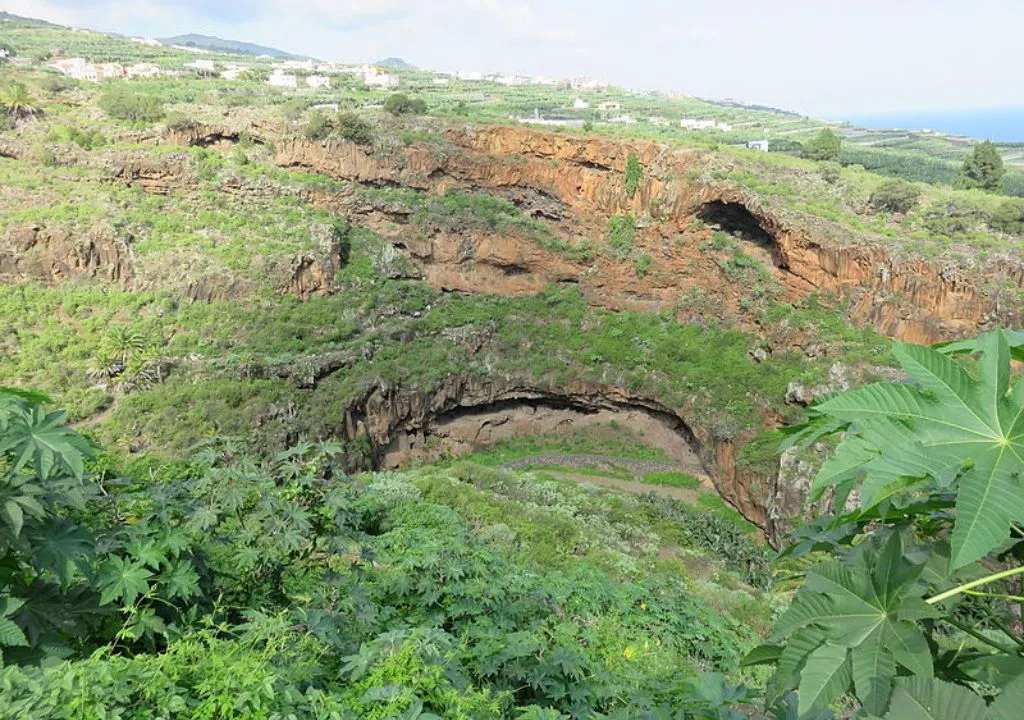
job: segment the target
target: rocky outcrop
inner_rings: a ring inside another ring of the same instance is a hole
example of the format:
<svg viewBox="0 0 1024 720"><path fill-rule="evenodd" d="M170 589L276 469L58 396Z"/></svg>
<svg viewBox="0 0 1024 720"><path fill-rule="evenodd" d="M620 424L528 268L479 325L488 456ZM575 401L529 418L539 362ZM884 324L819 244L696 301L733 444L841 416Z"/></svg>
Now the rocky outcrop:
<svg viewBox="0 0 1024 720"><path fill-rule="evenodd" d="M97 228L81 236L64 230L47 228L33 224L11 228L0 240L0 281L8 283L39 281L49 284L57 284L81 277L95 278L124 285L131 281L133 274L131 239L116 235L111 229Z"/></svg>
<svg viewBox="0 0 1024 720"><path fill-rule="evenodd" d="M611 307L660 310L672 307L694 285L721 293L726 314L745 289L718 277L721 273L699 257L700 231L694 231L693 220L710 218L717 226L761 236L779 280L791 297L826 291L850 298L850 318L892 337L917 342L933 342L975 333L995 324L1016 324L1024 321L1024 311L1014 299L1024 284L1024 266L1019 259L997 258L971 268L896 255L885 239L853 233L844 227L767 204L740 187L687 180L688 172L700 169L709 157L694 149L671 149L652 143L534 131L515 127L450 129L447 149L422 144L375 154L350 142L290 140L278 144L275 161L284 167L304 168L369 185L398 185L437 192L453 187L484 190L519 200L527 212L536 207L536 198L548 198L550 212L564 234L600 238L611 215L631 213L647 222L637 242L649 253L666 247L671 237L689 240L657 257L672 281L637 278L628 263L598 262L588 277L580 277L587 268L577 267L576 278L588 300ZM487 262L476 264L477 253L446 252L443 267L423 275L437 286L473 291L480 288L503 292ZM554 265L555 253L538 253L529 268L543 283L569 279L566 266L548 275L544 268ZM632 197L625 189L624 170L629 156L638 157L645 175ZM528 291L535 284L517 279L514 291ZM492 246L511 243L509 238L493 238Z"/></svg>

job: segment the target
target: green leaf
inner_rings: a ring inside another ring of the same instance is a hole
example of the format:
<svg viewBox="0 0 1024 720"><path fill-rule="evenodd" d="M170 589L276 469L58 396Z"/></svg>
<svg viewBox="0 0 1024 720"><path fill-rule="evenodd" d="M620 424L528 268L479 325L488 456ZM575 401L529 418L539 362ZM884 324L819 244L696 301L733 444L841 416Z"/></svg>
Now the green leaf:
<svg viewBox="0 0 1024 720"><path fill-rule="evenodd" d="M932 678L911 677L897 679L886 720L983 720L986 716L986 704L980 697L963 687Z"/></svg>
<svg viewBox="0 0 1024 720"><path fill-rule="evenodd" d="M988 709L988 720L1019 720L1024 712L1024 675L1019 675L1009 682Z"/></svg>
<svg viewBox="0 0 1024 720"><path fill-rule="evenodd" d="M847 691L851 681L851 671L846 648L826 642L810 655L802 672L798 690L799 712L801 716L812 711L826 707Z"/></svg>
<svg viewBox="0 0 1024 720"><path fill-rule="evenodd" d="M856 695L866 710L874 715L881 715L888 705L896 670L894 657L881 642L866 642L851 651L852 673Z"/></svg>
<svg viewBox="0 0 1024 720"><path fill-rule="evenodd" d="M46 413L37 405L27 410L14 413L9 417L4 435L0 440L0 453L10 453L13 460L13 471L17 471L31 462L39 479L47 480L59 471L69 471L76 479L81 479L84 473L84 461L93 455L92 444L66 425L66 415L60 412Z"/></svg>
<svg viewBox="0 0 1024 720"><path fill-rule="evenodd" d="M898 663L914 674L925 677L930 677L934 673L932 656L925 637L917 627L904 621L886 624L882 641L890 649Z"/></svg>
<svg viewBox="0 0 1024 720"><path fill-rule="evenodd" d="M741 662L741 667L747 667L765 664L773 664L777 663L783 652L783 647L774 645L761 645L748 653Z"/></svg>
<svg viewBox="0 0 1024 720"><path fill-rule="evenodd" d="M19 535L23 526L23 513L19 504L14 500L7 500L4 504L4 515L8 524L12 527L14 538Z"/></svg>
<svg viewBox="0 0 1024 720"><path fill-rule="evenodd" d="M906 373L920 385L881 383L835 395L814 407L815 412L841 422L852 423L858 439L843 461L848 465L865 458L871 448L879 455L863 463L862 501L870 505L884 489L886 496L911 489L916 483L900 483L907 478L927 480L938 486L955 481L957 493L956 517L952 539L951 569L962 567L990 553L1005 539L1011 523L1024 517L1024 382L1018 382L1013 394L1008 394L1010 379L1008 335L995 331L978 338L977 348L982 354L976 379L946 355L926 347L900 343L893 351ZM829 484L832 465L820 483Z"/></svg>
<svg viewBox="0 0 1024 720"><path fill-rule="evenodd" d="M111 556L105 563L100 575L99 582L101 589L100 604L106 604L118 599L122 600L124 605L129 605L139 596L148 592L151 573L144 567L128 562L117 556Z"/></svg>
<svg viewBox="0 0 1024 720"><path fill-rule="evenodd" d="M30 644L24 633L18 625L8 618L0 618L0 647L7 647L20 646L25 647Z"/></svg>

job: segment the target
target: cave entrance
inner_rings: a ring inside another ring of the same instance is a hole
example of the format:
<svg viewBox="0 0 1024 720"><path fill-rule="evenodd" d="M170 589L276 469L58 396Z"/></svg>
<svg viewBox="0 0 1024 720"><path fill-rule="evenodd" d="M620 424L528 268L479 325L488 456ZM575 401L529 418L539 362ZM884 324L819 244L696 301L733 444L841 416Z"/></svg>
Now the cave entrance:
<svg viewBox="0 0 1024 720"><path fill-rule="evenodd" d="M777 267L785 269L787 265L780 249L777 239L764 225L761 220L741 203L715 200L702 204L696 216L710 227L740 238L757 246L770 255L773 264Z"/></svg>

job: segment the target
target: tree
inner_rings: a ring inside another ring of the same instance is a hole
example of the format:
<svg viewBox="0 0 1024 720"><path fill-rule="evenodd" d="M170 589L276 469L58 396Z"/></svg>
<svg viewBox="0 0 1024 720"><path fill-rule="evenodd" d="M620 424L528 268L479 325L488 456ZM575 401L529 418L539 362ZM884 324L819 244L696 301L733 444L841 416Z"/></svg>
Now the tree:
<svg viewBox="0 0 1024 720"><path fill-rule="evenodd" d="M414 115L425 114L427 107L425 101L420 98L412 98L402 93L395 93L388 97L383 108L393 115L397 116L402 115Z"/></svg>
<svg viewBox="0 0 1024 720"><path fill-rule="evenodd" d="M838 161L840 157L841 145L841 138L834 132L830 129L826 128L820 131L818 135L806 144L806 152L808 157L814 160L821 161Z"/></svg>
<svg viewBox="0 0 1024 720"><path fill-rule="evenodd" d="M971 153L965 160L957 178L956 186L967 189L980 189L988 191L996 191L1000 189L1005 171L1003 160L996 146L991 141L985 141L976 145Z"/></svg>
<svg viewBox="0 0 1024 720"><path fill-rule="evenodd" d="M19 82L11 82L0 91L0 103L8 114L16 120L21 119L39 114L39 110L33 103L25 85Z"/></svg>
<svg viewBox="0 0 1024 720"><path fill-rule="evenodd" d="M872 194L870 200L871 206L879 210L896 213L906 213L916 205L921 195L920 189L911 183L903 180L889 180L882 183Z"/></svg>
<svg viewBox="0 0 1024 720"><path fill-rule="evenodd" d="M371 145L374 141L374 137L372 127L364 120L354 113L343 113L338 116L337 123L337 132L340 137L360 145Z"/></svg>

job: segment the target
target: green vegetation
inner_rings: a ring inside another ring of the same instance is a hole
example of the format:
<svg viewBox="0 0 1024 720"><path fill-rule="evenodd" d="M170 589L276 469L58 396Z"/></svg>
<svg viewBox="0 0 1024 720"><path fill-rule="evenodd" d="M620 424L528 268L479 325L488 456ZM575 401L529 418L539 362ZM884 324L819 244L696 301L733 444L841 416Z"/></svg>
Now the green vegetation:
<svg viewBox="0 0 1024 720"><path fill-rule="evenodd" d="M56 417L39 416L37 397L5 393L2 432L7 483L21 490L6 503L7 564L20 563L23 577L0 584L3 609L0 715L58 719L71 707L86 717L144 708L145 718L170 713L183 717L391 717L412 712L464 718L575 717L683 707L706 718L750 697L718 675L702 676L702 667L733 668L752 638L750 623L768 620L753 609L757 590L735 588L736 573L722 568L722 582L688 578L682 561L667 563L660 542L684 542L711 543L747 576L763 563L763 551L701 513L664 503L587 494L580 488L477 467L348 478L334 462L338 445L305 443L263 461L240 454L228 440L206 443L186 462L160 464L140 459L127 467L99 455ZM53 501L75 501L57 517L33 499L32 483L46 482ZM40 570L54 576L49 587L31 579ZM678 523L677 512L687 512L693 523ZM40 668L27 661L48 658Z"/></svg>
<svg viewBox="0 0 1024 720"><path fill-rule="evenodd" d="M427 113L427 106L425 101L421 98L416 97L412 98L402 93L396 93L389 96L384 104L384 109L388 112L395 116L404 115L421 115Z"/></svg>
<svg viewBox="0 0 1024 720"><path fill-rule="evenodd" d="M816 161L839 161L841 154L841 139L835 132L827 128L822 130L811 140L806 143L805 150L807 157Z"/></svg>
<svg viewBox="0 0 1024 720"><path fill-rule="evenodd" d="M364 120L354 113L342 113L337 116L336 127L337 134L340 138L351 141L359 145L372 145L374 141L374 137L373 130L369 123Z"/></svg>
<svg viewBox="0 0 1024 720"><path fill-rule="evenodd" d="M608 243L613 254L620 259L625 259L632 251L636 230L636 221L632 215L622 215L609 218L608 225Z"/></svg>
<svg viewBox="0 0 1024 720"><path fill-rule="evenodd" d="M872 206L880 210L897 213L906 213L916 206L921 196L921 190L909 182L898 180L885 181L872 193L870 201Z"/></svg>
<svg viewBox="0 0 1024 720"><path fill-rule="evenodd" d="M643 175L643 170L636 155L628 155L625 174L625 186L627 194L631 197L635 195Z"/></svg>
<svg viewBox="0 0 1024 720"><path fill-rule="evenodd" d="M795 688L801 716L830 707L849 692L868 713L898 720L909 707L948 697L952 704L934 707L931 717L953 720L967 717L1010 718L1017 714L1020 688L1024 686L1024 647L1012 625L1017 598L1020 535L1016 526L1024 512L1019 503L1018 479L1024 468L1024 382L1011 380L1010 357L1024 358L1024 335L997 330L974 341L954 343L936 350L901 343L894 351L903 369L918 385L886 383L870 385L827 398L811 408L811 419L796 437L808 441L841 432L840 444L815 477L812 491L817 498L826 490L837 493L837 508L856 486L861 494L857 509L837 516L816 518L801 529L782 556L793 558L818 550L834 556L806 570L806 582L775 626L774 645L763 646L747 657L750 663L770 662L778 666L770 691L775 697Z"/></svg>
<svg viewBox="0 0 1024 720"><path fill-rule="evenodd" d="M14 121L38 114L39 110L33 103L25 83L10 81L0 88L0 107Z"/></svg>
<svg viewBox="0 0 1024 720"><path fill-rule="evenodd" d="M655 472L642 475L643 482L652 484L691 489L696 489L700 487L702 483L699 479L687 474L679 472Z"/></svg>
<svg viewBox="0 0 1024 720"><path fill-rule="evenodd" d="M150 95L135 93L128 89L117 87L104 92L98 101L99 106L111 117L117 119L139 124L148 124L164 118L164 107L158 98Z"/></svg>
<svg viewBox="0 0 1024 720"><path fill-rule="evenodd" d="M970 155L966 158L957 178L957 186L969 189L978 188L989 191L995 191L1000 188L1005 174L1005 167L1001 156L993 143L986 141L976 145Z"/></svg>

